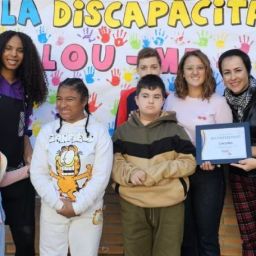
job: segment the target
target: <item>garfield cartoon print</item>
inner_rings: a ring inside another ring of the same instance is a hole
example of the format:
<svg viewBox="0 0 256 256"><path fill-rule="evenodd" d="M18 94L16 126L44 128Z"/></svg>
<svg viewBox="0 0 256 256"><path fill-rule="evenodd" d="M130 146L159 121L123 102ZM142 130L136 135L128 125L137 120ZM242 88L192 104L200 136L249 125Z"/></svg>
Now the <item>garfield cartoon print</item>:
<svg viewBox="0 0 256 256"><path fill-rule="evenodd" d="M61 196L67 196L70 200L75 201L76 197L74 193L80 190L81 188L86 186L87 182L91 179L92 175L92 165L87 163L86 170L81 173L80 169L81 167L80 158L77 146L73 145L63 146L56 156L55 158L56 164L56 169L57 173L54 173L51 169L50 175L57 180L57 183ZM80 187L77 181L84 179L82 186Z"/></svg>
<svg viewBox="0 0 256 256"><path fill-rule="evenodd" d="M37 137L34 149L30 170L32 183L41 198L40 227L39 251L40 256L50 256L48 255L60 256L67 255L69 250L72 256L97 256L99 247L103 224L103 197L109 180L112 167L113 155L112 142L107 129L90 114L88 108L88 91L82 80L78 78L68 78L59 85L57 92L57 107L59 114L59 118L43 126Z"/></svg>

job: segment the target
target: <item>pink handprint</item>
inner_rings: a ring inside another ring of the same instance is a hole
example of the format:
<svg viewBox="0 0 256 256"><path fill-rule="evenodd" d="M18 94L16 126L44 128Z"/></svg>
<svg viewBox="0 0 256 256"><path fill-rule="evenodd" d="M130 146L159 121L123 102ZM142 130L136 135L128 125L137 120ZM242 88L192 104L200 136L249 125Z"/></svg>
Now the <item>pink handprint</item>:
<svg viewBox="0 0 256 256"><path fill-rule="evenodd" d="M246 53L247 55L249 51L251 46L254 42L255 41L251 41L250 43L250 39L248 35L247 38L244 34L242 38L242 36L239 36L239 42L241 43L240 50Z"/></svg>
<svg viewBox="0 0 256 256"><path fill-rule="evenodd" d="M106 27L107 26L102 26L102 27L98 29L100 36L96 37L101 40L102 43L106 43L109 42L110 38L110 36L111 30Z"/></svg>
<svg viewBox="0 0 256 256"><path fill-rule="evenodd" d="M128 40L124 40L127 34L127 32L126 32L121 29L122 30L118 29L120 30L117 30L116 35L113 35L114 41L115 46L118 47L123 46L127 41Z"/></svg>
<svg viewBox="0 0 256 256"><path fill-rule="evenodd" d="M92 113L96 111L102 104L103 103L98 103L100 104L96 105L97 98L97 95L94 91L90 97L89 104L88 102L89 106L89 111Z"/></svg>
<svg viewBox="0 0 256 256"><path fill-rule="evenodd" d="M64 73L58 70L54 72L51 74L52 79L51 80L53 86L58 86L60 82L62 74Z"/></svg>
<svg viewBox="0 0 256 256"><path fill-rule="evenodd" d="M121 74L119 69L115 69L115 68L111 70L111 74L112 76L111 80L107 79L106 80L113 86L118 86L120 83L120 78Z"/></svg>
<svg viewBox="0 0 256 256"><path fill-rule="evenodd" d="M56 45L61 46L64 42L64 37L63 36L59 36L56 42Z"/></svg>

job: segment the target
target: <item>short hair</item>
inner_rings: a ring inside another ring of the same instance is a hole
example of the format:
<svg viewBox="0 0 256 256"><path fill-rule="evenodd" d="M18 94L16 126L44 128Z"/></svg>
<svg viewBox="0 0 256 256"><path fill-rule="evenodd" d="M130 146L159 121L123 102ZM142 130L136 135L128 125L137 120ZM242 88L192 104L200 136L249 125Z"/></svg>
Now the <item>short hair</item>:
<svg viewBox="0 0 256 256"><path fill-rule="evenodd" d="M218 61L218 67L221 74L222 75L223 75L222 64L223 60L228 57L236 56L240 57L244 64L246 68L248 75L249 76L251 72L251 68L252 68L250 57L245 53L239 49L230 49L221 54Z"/></svg>
<svg viewBox="0 0 256 256"><path fill-rule="evenodd" d="M141 78L138 82L136 92L137 97L143 88L144 89L154 90L158 88L160 89L163 97L166 98L167 95L164 82L163 81L159 76L151 74L149 74Z"/></svg>
<svg viewBox="0 0 256 256"><path fill-rule="evenodd" d="M181 59L179 63L178 68L177 75L175 81L176 95L180 98L184 99L188 94L188 87L187 82L184 77L184 64L188 57L193 56L194 56L200 59L204 65L205 69L205 76L206 78L203 84L202 100L203 99L209 99L214 92L215 92L216 86L216 82L214 78L212 69L208 58L202 51L198 50L194 50L192 51L186 52Z"/></svg>
<svg viewBox="0 0 256 256"><path fill-rule="evenodd" d="M139 51L137 58L137 68L139 65L139 63L141 59L149 58L152 57L156 57L159 64L161 67L162 62L160 56L157 51L157 50L153 48L147 47L148 48L143 48L143 49Z"/></svg>

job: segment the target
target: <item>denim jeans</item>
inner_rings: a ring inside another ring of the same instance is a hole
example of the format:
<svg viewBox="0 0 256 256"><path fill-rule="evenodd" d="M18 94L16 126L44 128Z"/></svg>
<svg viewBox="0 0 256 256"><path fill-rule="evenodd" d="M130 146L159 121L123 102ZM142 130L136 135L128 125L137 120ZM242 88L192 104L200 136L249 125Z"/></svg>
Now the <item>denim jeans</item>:
<svg viewBox="0 0 256 256"><path fill-rule="evenodd" d="M5 254L5 225L4 223L5 219L5 215L2 207L2 203L1 192L0 195L0 256L4 256Z"/></svg>
<svg viewBox="0 0 256 256"><path fill-rule="evenodd" d="M219 229L221 215L224 203L225 191L225 178L223 169L216 167L214 171L203 171L198 166L196 172L190 178L190 189L186 200L185 201L185 222L184 235L181 256L220 256L220 250L218 233Z"/></svg>

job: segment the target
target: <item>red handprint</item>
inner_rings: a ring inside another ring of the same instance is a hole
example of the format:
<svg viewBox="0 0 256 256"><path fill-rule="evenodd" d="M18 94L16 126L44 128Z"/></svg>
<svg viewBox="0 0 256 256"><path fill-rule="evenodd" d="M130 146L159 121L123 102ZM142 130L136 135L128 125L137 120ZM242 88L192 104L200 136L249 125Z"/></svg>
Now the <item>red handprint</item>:
<svg viewBox="0 0 256 256"><path fill-rule="evenodd" d="M119 69L115 69L115 68L111 70L111 74L112 76L111 80L107 79L106 80L113 86L118 86L120 83L120 78L121 74Z"/></svg>
<svg viewBox="0 0 256 256"><path fill-rule="evenodd" d="M51 80L53 86L58 86L60 82L60 79L63 73L64 72L62 72L58 70L54 72L51 74L52 79Z"/></svg>
<svg viewBox="0 0 256 256"><path fill-rule="evenodd" d="M111 30L105 26L102 26L102 27L98 29L100 36L100 37L98 36L97 38L101 40L102 43L106 43L109 42L110 38L110 36Z"/></svg>
<svg viewBox="0 0 256 256"><path fill-rule="evenodd" d="M254 42L254 41L249 42L250 40L249 36L245 37L247 36L243 35L243 40L241 35L240 37L239 35L239 42L241 43L240 50L246 53L247 55L249 51L251 46Z"/></svg>
<svg viewBox="0 0 256 256"><path fill-rule="evenodd" d="M94 91L90 97L89 104L88 102L89 106L89 111L92 113L96 111L102 104L103 103L98 103L100 104L96 105L97 98L97 95Z"/></svg>
<svg viewBox="0 0 256 256"><path fill-rule="evenodd" d="M128 41L126 40L124 40L126 36L127 32L126 32L121 29L122 30L117 30L117 32L115 36L113 33L114 43L116 47L119 47L123 45Z"/></svg>

